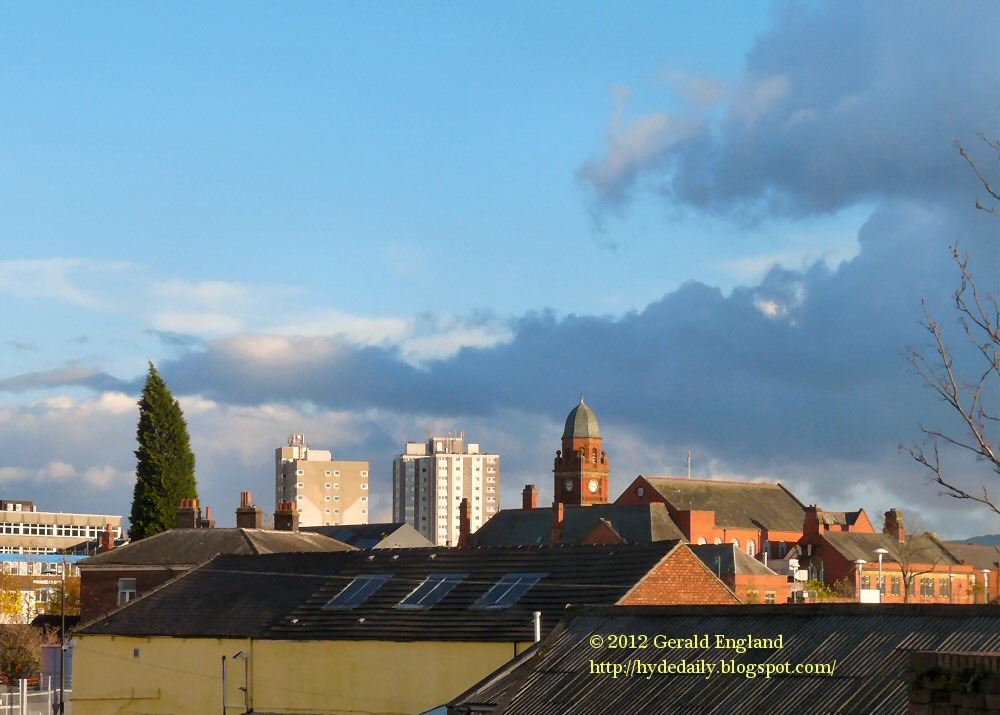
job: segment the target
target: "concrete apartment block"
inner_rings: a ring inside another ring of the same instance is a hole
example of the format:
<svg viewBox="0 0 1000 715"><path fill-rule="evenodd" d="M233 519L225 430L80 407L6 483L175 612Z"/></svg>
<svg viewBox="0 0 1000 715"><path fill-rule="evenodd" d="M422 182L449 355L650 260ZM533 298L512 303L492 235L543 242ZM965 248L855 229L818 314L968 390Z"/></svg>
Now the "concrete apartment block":
<svg viewBox="0 0 1000 715"><path fill-rule="evenodd" d="M367 524L369 520L369 462L334 460L331 451L311 449L303 435L289 435L287 446L275 449L275 507L285 501L293 503L299 515L299 526L332 526L350 524Z"/></svg>

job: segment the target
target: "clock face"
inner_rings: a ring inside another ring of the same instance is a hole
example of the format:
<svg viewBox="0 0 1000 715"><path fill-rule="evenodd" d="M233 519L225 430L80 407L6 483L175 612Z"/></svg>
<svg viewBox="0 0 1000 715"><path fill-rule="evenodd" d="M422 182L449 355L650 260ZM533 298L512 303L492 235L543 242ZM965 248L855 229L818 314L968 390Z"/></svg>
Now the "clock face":
<svg viewBox="0 0 1000 715"><path fill-rule="evenodd" d="M589 491L592 493L597 493L599 486L599 482L595 479L591 479L588 485Z"/></svg>
<svg viewBox="0 0 1000 715"><path fill-rule="evenodd" d="M573 487L573 482L571 479L567 479L564 483L564 487L565 491L570 492L572 491Z"/></svg>

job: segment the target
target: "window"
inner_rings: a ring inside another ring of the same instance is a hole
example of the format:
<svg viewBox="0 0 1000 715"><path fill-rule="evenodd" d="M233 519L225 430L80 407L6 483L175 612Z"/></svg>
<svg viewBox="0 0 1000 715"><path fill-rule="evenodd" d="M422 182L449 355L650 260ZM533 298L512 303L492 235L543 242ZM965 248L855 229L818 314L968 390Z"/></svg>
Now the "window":
<svg viewBox="0 0 1000 715"><path fill-rule="evenodd" d="M756 545L754 540L750 539L747 543L747 554L752 557L756 555Z"/></svg>
<svg viewBox="0 0 1000 715"><path fill-rule="evenodd" d="M325 486L326 489L330 489L332 488L332 484L330 483L326 483Z"/></svg>
<svg viewBox="0 0 1000 715"><path fill-rule="evenodd" d="M469 608L495 610L504 609L516 602L532 587L549 574L545 573L509 573L504 576L492 587L474 604Z"/></svg>
<svg viewBox="0 0 1000 715"><path fill-rule="evenodd" d="M941 579L940 584L940 588L939 593L941 597L949 597L950 593L950 585L948 579Z"/></svg>
<svg viewBox="0 0 1000 715"><path fill-rule="evenodd" d="M778 550L778 555L779 559L784 558L787 552L787 546L786 542L782 540L783 541L779 541Z"/></svg>
<svg viewBox="0 0 1000 715"><path fill-rule="evenodd" d="M740 543L738 539L734 538L732 541L733 546L738 549L740 548Z"/></svg>
<svg viewBox="0 0 1000 715"><path fill-rule="evenodd" d="M369 489L368 488L368 484L367 483L363 483L360 485L360 489L365 490Z"/></svg>
<svg viewBox="0 0 1000 715"><path fill-rule="evenodd" d="M922 578L920 581L920 595L926 597L934 597L935 593L934 583L934 579L930 578Z"/></svg>
<svg viewBox="0 0 1000 715"><path fill-rule="evenodd" d="M326 514L330 514L331 512L331 510L329 509L325 509L324 512Z"/></svg>
<svg viewBox="0 0 1000 715"><path fill-rule="evenodd" d="M338 489L340 488L340 484L338 483L334 483L333 486L334 489Z"/></svg>
<svg viewBox="0 0 1000 715"><path fill-rule="evenodd" d="M890 579L891 589L891 595L895 596L899 596L901 592L900 590L901 582L900 577L894 576Z"/></svg>
<svg viewBox="0 0 1000 715"><path fill-rule="evenodd" d="M487 473L495 473L496 471L495 467L487 467Z"/></svg>
<svg viewBox="0 0 1000 715"><path fill-rule="evenodd" d="M863 575L861 579L861 589L870 589L871 585L871 577L868 575Z"/></svg>
<svg viewBox="0 0 1000 715"><path fill-rule="evenodd" d="M364 502L368 500L368 497L366 496L362 496L361 498L360 496L360 501L362 501Z"/></svg>
<svg viewBox="0 0 1000 715"><path fill-rule="evenodd" d="M886 591L885 590L885 577L884 575L876 579L878 582L878 588L880 595L885 595Z"/></svg>
<svg viewBox="0 0 1000 715"><path fill-rule="evenodd" d="M368 471L361 471L360 474L361 477L368 477Z"/></svg>
<svg viewBox="0 0 1000 715"><path fill-rule="evenodd" d="M324 497L325 502L326 501L331 501L331 496L328 495Z"/></svg>
<svg viewBox="0 0 1000 715"><path fill-rule="evenodd" d="M136 578L120 578L118 581L118 607L122 606L136 598L137 593L136 586Z"/></svg>
<svg viewBox="0 0 1000 715"><path fill-rule="evenodd" d="M340 512L339 508L335 508L334 510L333 508L333 513L335 514L339 514Z"/></svg>
<svg viewBox="0 0 1000 715"><path fill-rule="evenodd" d="M366 509L361 509L361 513L363 514L367 514L368 512L368 510Z"/></svg>
<svg viewBox="0 0 1000 715"><path fill-rule="evenodd" d="M713 542L715 545L719 545L723 544L723 541L721 537L716 537Z"/></svg>
<svg viewBox="0 0 1000 715"><path fill-rule="evenodd" d="M334 470L333 475L334 476L341 476L341 472L338 470Z"/></svg>
<svg viewBox="0 0 1000 715"><path fill-rule="evenodd" d="M911 577L907 583L906 591L908 596L915 596L915 579Z"/></svg>
<svg viewBox="0 0 1000 715"><path fill-rule="evenodd" d="M296 473L297 476L301 476L304 475L304 470L297 470Z"/></svg>
<svg viewBox="0 0 1000 715"><path fill-rule="evenodd" d="M325 476L331 476L331 470L325 470Z"/></svg>
<svg viewBox="0 0 1000 715"><path fill-rule="evenodd" d="M296 488L304 488L304 483L296 483Z"/></svg>
<svg viewBox="0 0 1000 715"><path fill-rule="evenodd" d="M759 603L759 599L757 590L752 589L748 589L746 593L746 603L750 604L754 604Z"/></svg>
<svg viewBox="0 0 1000 715"><path fill-rule="evenodd" d="M340 497L338 496L334 496L333 499L335 501L339 501L340 499ZM299 498L301 498L300 496Z"/></svg>
<svg viewBox="0 0 1000 715"><path fill-rule="evenodd" d="M391 578L393 574L367 574L356 577L342 590L321 608L326 609L352 609L361 604L366 600Z"/></svg>
<svg viewBox="0 0 1000 715"><path fill-rule="evenodd" d="M765 594L765 601L764 599L765 604L772 604L772 605L776 603L776 592L772 591L766 591Z"/></svg>
<svg viewBox="0 0 1000 715"><path fill-rule="evenodd" d="M404 609L419 609L430 608L439 602L459 583L469 575L467 574L431 574L426 579L394 607Z"/></svg>
<svg viewBox="0 0 1000 715"><path fill-rule="evenodd" d="M707 539L704 537L699 537L697 541L698 545L703 545L707 544Z"/></svg>

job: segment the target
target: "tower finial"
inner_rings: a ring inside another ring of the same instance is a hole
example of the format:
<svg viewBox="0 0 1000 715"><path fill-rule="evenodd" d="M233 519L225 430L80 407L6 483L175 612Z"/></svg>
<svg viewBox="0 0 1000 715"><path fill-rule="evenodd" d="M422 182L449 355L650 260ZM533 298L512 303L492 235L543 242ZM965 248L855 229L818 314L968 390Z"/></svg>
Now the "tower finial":
<svg viewBox="0 0 1000 715"><path fill-rule="evenodd" d="M581 390L580 403L583 404L584 404L584 394Z"/></svg>

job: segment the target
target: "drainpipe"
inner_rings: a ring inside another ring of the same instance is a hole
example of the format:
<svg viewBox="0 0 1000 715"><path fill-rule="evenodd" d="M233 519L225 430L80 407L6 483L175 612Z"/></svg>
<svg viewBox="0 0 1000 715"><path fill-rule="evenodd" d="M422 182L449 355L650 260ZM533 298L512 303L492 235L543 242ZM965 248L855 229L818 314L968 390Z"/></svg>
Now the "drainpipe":
<svg viewBox="0 0 1000 715"><path fill-rule="evenodd" d="M223 715L226 715L227 707L227 700L226 696L227 690L227 666L226 662L227 658L224 654L222 657L221 655L222 667L222 699Z"/></svg>
<svg viewBox="0 0 1000 715"><path fill-rule="evenodd" d="M540 611L536 611L533 613L534 629L534 640L537 644L541 639L541 615L542 615Z"/></svg>

